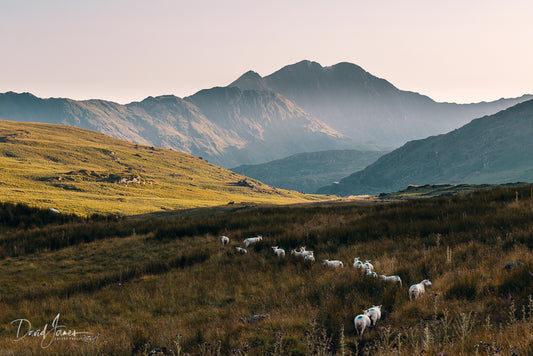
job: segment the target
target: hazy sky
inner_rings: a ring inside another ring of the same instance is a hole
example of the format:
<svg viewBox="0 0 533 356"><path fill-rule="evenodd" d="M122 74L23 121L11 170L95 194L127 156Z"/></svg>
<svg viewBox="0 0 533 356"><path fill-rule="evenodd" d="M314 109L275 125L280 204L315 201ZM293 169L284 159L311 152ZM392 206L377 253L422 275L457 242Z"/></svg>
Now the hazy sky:
<svg viewBox="0 0 533 356"><path fill-rule="evenodd" d="M345 61L357 64L374 75L386 79L400 89L423 93L438 101L470 102L533 94L533 0L450 0L446 1L420 0L192 0L0 0L0 91L30 92L41 97L100 98L124 103L162 94L172 94L182 97L191 95L200 89L226 85L251 68L263 76L306 58L327 66Z"/></svg>

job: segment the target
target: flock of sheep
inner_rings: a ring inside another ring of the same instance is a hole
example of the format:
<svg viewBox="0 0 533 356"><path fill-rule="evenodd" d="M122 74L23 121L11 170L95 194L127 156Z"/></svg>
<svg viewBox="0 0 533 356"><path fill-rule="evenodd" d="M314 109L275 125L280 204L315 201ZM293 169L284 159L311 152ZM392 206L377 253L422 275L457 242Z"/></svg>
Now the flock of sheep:
<svg viewBox="0 0 533 356"><path fill-rule="evenodd" d="M377 322L381 317L381 311L382 305L375 306L363 311L363 314L357 315L354 319L354 323L356 331L359 337L362 337L365 329L371 326L375 326ZM431 283L427 278L417 284L411 285L408 292L410 301L417 299L425 293L426 288L431 287ZM378 275L373 270L373 266L369 260L363 262L359 260L359 256L354 258L353 268L358 269L371 276L378 277ZM314 262L315 260L313 251L307 251L303 245L299 250L294 249L290 252L293 256L304 258L305 261ZM239 253L246 253L249 246L262 240L262 236L259 235L251 238L247 238L243 241L244 247L235 247ZM337 260L326 260L321 261L324 266L333 268L344 267L343 261ZM384 280L402 284L401 278L396 275L393 276L379 275ZM280 258L285 257L285 250L276 246L272 246L274 253ZM231 240L226 236L221 236L220 241L222 246L228 246Z"/></svg>

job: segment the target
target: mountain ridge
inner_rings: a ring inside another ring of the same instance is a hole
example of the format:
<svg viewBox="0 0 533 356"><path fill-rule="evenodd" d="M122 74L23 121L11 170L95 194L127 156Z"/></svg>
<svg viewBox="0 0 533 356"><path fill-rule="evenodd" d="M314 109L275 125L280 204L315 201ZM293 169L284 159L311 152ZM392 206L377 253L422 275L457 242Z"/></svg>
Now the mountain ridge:
<svg viewBox="0 0 533 356"><path fill-rule="evenodd" d="M229 167L241 164L267 161L307 150L345 148L354 145L351 141L315 119L278 94L264 91L246 91L223 88L213 88L201 91L192 96L182 99L172 95L149 97L141 101L123 105L108 101L95 99L86 101L58 98L42 99L30 94L18 94L11 92L0 95L0 119L4 119L26 122L30 121L70 125L100 132L118 138L141 144L170 148L205 158L219 165ZM208 103L202 103L201 109L192 102L206 95L210 95L218 100L227 112L208 117L203 111L214 112ZM297 142L282 142L271 133L274 128L285 131L291 130L301 140ZM238 102L242 107L255 108L246 112L246 117L242 116L240 111L228 103ZM236 126L230 127L219 119L221 114L232 119ZM278 121L274 124L265 119L272 112L276 112ZM264 132L270 133L266 139L260 135Z"/></svg>
<svg viewBox="0 0 533 356"><path fill-rule="evenodd" d="M236 80L229 86L250 86L267 85L269 89L283 95L307 112L334 129L348 136L381 149L397 148L408 141L446 132L462 126L475 118L494 113L520 102L533 98L527 94L519 98L501 99L495 101L466 104L440 103L423 94L399 89L386 80L375 76L353 63L343 62L323 68L318 62L305 60L284 67L264 77L251 80Z"/></svg>
<svg viewBox="0 0 533 356"><path fill-rule="evenodd" d="M447 133L409 142L397 149L381 157L374 163L363 170L344 178L337 184L327 186L318 190L319 193L340 194L340 195L385 193L405 188L408 184L415 185L446 183L450 184L459 183L482 184L489 183L505 183L521 181L533 181L533 120L533 100L529 100L492 115L482 117L474 120L460 128Z"/></svg>

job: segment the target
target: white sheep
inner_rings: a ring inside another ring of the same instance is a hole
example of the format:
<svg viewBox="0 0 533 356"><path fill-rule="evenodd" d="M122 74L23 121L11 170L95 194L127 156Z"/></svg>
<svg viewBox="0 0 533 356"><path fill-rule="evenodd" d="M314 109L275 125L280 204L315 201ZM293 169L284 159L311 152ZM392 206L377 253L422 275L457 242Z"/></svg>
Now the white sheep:
<svg viewBox="0 0 533 356"><path fill-rule="evenodd" d="M230 241L230 239L226 236L222 236L221 235L220 240L222 246L225 246L229 245Z"/></svg>
<svg viewBox="0 0 533 356"><path fill-rule="evenodd" d="M371 321L373 326L375 326L378 320L380 320L381 316L381 310L382 306L381 305L379 306L374 306L368 309L363 311L364 315L368 316L369 317Z"/></svg>
<svg viewBox="0 0 533 356"><path fill-rule="evenodd" d="M314 251L306 251L304 246L303 245L300 249L300 251L298 251L295 249L291 250L291 254L297 257L304 257L315 254L312 252Z"/></svg>
<svg viewBox="0 0 533 356"><path fill-rule="evenodd" d="M363 262L359 260L359 257L355 257L354 259L353 268L358 269L364 269Z"/></svg>
<svg viewBox="0 0 533 356"><path fill-rule="evenodd" d="M279 257L285 257L285 250L281 248L278 248L278 246L272 246L272 248L275 254Z"/></svg>
<svg viewBox="0 0 533 356"><path fill-rule="evenodd" d="M304 257L304 261L314 262L315 260L315 258L313 254L309 254L311 255L307 255Z"/></svg>
<svg viewBox="0 0 533 356"><path fill-rule="evenodd" d="M262 240L262 236L258 235L259 236L251 238L247 238L242 242L244 242L244 246L247 248L252 244L256 243Z"/></svg>
<svg viewBox="0 0 533 356"><path fill-rule="evenodd" d="M247 250L243 248L236 246L238 247L235 247L237 251L238 252L242 254L246 254L247 252Z"/></svg>
<svg viewBox="0 0 533 356"><path fill-rule="evenodd" d="M381 278L385 281L389 281L399 283L401 287L402 286L402 282L400 277L396 275L392 276L380 275Z"/></svg>
<svg viewBox="0 0 533 356"><path fill-rule="evenodd" d="M359 337L362 338L365 329L371 325L371 321L369 317L368 316L364 314L359 314L361 315L357 315L354 319L354 323L356 331Z"/></svg>
<svg viewBox="0 0 533 356"><path fill-rule="evenodd" d="M376 272L371 272L373 271L366 270L365 274L376 278L378 276Z"/></svg>
<svg viewBox="0 0 533 356"><path fill-rule="evenodd" d="M307 256L314 255L314 252L312 251L301 251L301 256L305 258Z"/></svg>
<svg viewBox="0 0 533 356"><path fill-rule="evenodd" d="M373 266L370 262L371 262L370 260L366 260L364 264L363 263L363 267L367 273L370 272L372 272L374 267Z"/></svg>
<svg viewBox="0 0 533 356"><path fill-rule="evenodd" d="M409 297L411 301L417 298L418 298L424 294L427 287L431 287L432 284L427 278L419 283L414 285L410 286L409 291Z"/></svg>
<svg viewBox="0 0 533 356"><path fill-rule="evenodd" d="M343 267L344 267L342 261L338 260L322 260L322 262L325 266L334 268Z"/></svg>

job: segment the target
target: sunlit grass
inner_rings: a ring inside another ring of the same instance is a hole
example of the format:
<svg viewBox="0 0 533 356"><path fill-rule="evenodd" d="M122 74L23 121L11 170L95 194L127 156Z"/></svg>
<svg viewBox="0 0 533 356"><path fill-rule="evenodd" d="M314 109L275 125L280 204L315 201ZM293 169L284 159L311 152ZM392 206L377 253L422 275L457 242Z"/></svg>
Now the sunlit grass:
<svg viewBox="0 0 533 356"><path fill-rule="evenodd" d="M199 158L169 150L134 144L108 137L99 133L66 126L0 121L0 195L7 201L16 203L21 202L35 206L55 208L63 212L85 215L96 213L109 213L125 215L198 207L203 207L243 202L270 203L282 204L325 199L325 196L312 196L289 191L275 189L248 178L249 186L238 185L245 177L211 164Z"/></svg>

